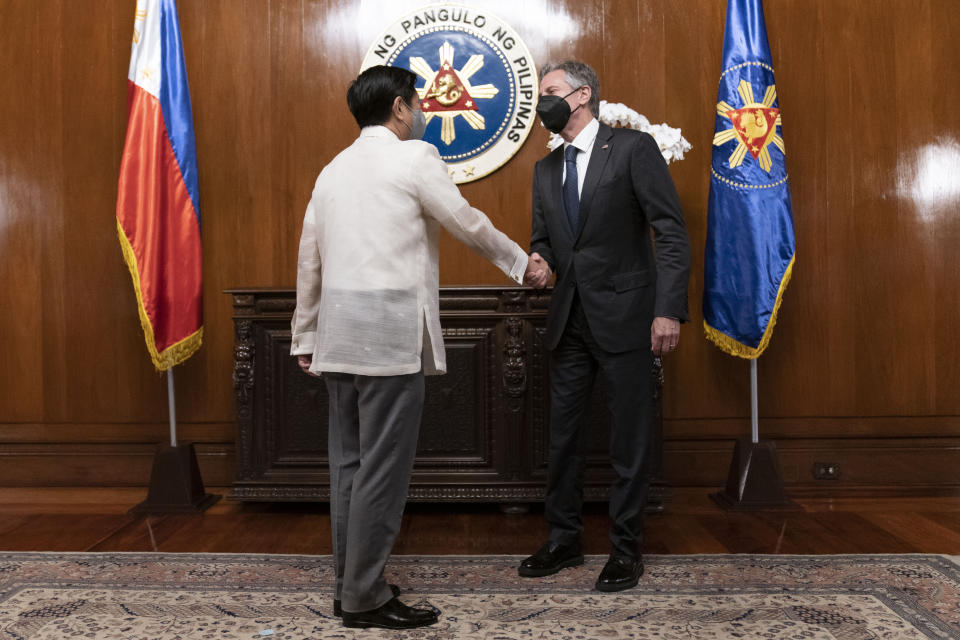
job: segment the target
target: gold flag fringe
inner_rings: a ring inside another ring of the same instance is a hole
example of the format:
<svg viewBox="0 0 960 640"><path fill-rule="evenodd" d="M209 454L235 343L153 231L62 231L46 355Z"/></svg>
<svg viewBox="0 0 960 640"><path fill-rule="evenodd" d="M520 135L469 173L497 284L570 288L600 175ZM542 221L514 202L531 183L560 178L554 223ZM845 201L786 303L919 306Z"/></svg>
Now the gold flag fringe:
<svg viewBox="0 0 960 640"><path fill-rule="evenodd" d="M762 339L756 348L746 345L711 326L704 320L704 330L707 338L723 351L731 355L747 359L754 359L759 358L769 344L772 337L773 329L776 323L783 295L792 275L795 258L795 253L791 258L780 284L775 304L769 321Z"/></svg>
<svg viewBox="0 0 960 640"><path fill-rule="evenodd" d="M156 346L153 328L144 306L140 284L140 274L135 254L123 229L119 219L117 219L117 231L124 259L130 272L137 300L139 315L147 348L155 368L159 371L165 371L185 361L197 351L202 343L203 330L202 326L195 332L158 353Z"/></svg>

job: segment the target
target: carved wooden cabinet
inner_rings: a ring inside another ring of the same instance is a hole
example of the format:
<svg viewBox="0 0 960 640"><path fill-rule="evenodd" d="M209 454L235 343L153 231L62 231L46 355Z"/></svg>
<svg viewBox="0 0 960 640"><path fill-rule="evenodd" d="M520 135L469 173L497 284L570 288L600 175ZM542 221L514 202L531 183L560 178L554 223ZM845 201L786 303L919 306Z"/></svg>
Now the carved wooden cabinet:
<svg viewBox="0 0 960 640"><path fill-rule="evenodd" d="M409 497L412 501L476 501L520 503L541 501L545 494L548 433L547 351L544 341L549 295L517 287L461 287L440 289L440 309L448 366L447 375L426 377L426 399ZM237 410L236 475L230 498L251 501L325 501L329 499L327 448L327 396L323 380L303 374L290 354L290 322L295 304L295 291L286 289L239 289L226 291L233 296L235 336L234 379ZM589 453L585 481L585 500L605 500L613 474L607 458L607 414L599 378L590 410ZM656 412L651 452L653 475L649 510L661 510L666 491L662 476L662 371L656 359L650 382L654 389Z"/></svg>

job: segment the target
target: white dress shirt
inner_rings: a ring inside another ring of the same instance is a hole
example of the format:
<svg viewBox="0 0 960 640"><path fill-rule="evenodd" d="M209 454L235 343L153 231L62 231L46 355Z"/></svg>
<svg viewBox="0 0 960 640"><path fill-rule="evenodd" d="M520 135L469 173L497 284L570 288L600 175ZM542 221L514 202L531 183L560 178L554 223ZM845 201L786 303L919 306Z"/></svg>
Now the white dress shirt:
<svg viewBox="0 0 960 640"><path fill-rule="evenodd" d="M426 374L446 372L445 354L439 318L438 234L440 226L520 283L527 264L527 252L494 227L484 213L472 208L461 195L434 146L421 140L401 141L386 126L365 127L356 141L333 159L319 175L305 214L298 258L297 303L292 322L292 355L312 354L311 372L340 372L367 375L398 375L416 373L422 366Z"/></svg>
<svg viewBox="0 0 960 640"><path fill-rule="evenodd" d="M582 196L582 190L587 169L594 145L599 129L599 121L594 117L570 143L564 142L563 149L565 153L568 146L572 145L580 150L576 159L578 183L578 195ZM564 183L566 179L566 164L564 161L562 180Z"/></svg>

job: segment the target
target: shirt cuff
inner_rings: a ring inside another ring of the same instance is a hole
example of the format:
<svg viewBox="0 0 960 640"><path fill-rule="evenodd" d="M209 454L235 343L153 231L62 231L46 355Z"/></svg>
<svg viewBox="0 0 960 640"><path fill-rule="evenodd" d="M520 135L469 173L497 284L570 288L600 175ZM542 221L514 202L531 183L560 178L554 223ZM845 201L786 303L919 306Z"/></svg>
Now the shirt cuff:
<svg viewBox="0 0 960 640"><path fill-rule="evenodd" d="M316 339L316 332L306 332L292 337L292 341L290 354L295 356L300 355L312 355L314 350Z"/></svg>
<svg viewBox="0 0 960 640"><path fill-rule="evenodd" d="M523 277L526 271L529 257L527 253L518 245L516 245L516 252L517 254L514 265L509 274L510 278L519 284L523 284Z"/></svg>

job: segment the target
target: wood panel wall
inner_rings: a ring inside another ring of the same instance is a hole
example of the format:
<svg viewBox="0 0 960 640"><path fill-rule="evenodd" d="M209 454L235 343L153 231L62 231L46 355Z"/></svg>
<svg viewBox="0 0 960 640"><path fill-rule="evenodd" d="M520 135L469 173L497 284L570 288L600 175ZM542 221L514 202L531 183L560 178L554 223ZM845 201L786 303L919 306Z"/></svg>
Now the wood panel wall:
<svg viewBox="0 0 960 640"><path fill-rule="evenodd" d="M954 0L767 0L765 8L783 118L797 239L797 263L771 347L759 362L761 431L780 443L787 480L797 488L959 487L960 483L960 286L960 192L960 54L960 13ZM117 176L126 123L126 85L135 0L0 0L0 78L0 396L0 485L145 485L153 444L166 438L166 385L146 356L131 284L115 237L114 214ZM366 49L392 18L426 0L178 0L193 101L203 215L205 344L199 353L176 371L181 437L198 443L207 484L229 483L233 464L232 328L227 287L293 285L301 216L318 170L357 135L343 97ZM709 163L725 9L723 0L477 0L473 8L498 14L521 34L537 61L576 56L595 65L605 98L634 107L653 121L681 127L694 149L672 169L693 242L692 322L683 329L680 351L666 360L667 475L677 484L722 484L733 438L749 432L748 364L719 352L702 337L700 306ZM531 165L545 153L546 132L537 129L514 159L495 174L461 189L467 198L524 247L529 240ZM502 284L503 274L444 238L440 276L444 284ZM811 473L815 462L840 463L840 481L817 481Z"/></svg>

